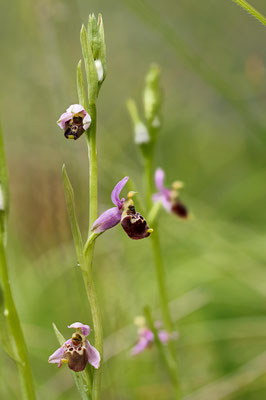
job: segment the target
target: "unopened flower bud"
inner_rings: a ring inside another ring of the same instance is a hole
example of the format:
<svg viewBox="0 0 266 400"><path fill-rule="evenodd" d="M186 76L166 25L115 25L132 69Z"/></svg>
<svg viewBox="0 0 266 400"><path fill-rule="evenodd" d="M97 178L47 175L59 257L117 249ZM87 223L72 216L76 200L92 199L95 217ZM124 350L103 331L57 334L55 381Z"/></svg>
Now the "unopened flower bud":
<svg viewBox="0 0 266 400"><path fill-rule="evenodd" d="M95 61L95 65L97 72L98 78L98 80L100 83L103 79L103 67L102 63L100 59L96 59Z"/></svg>
<svg viewBox="0 0 266 400"><path fill-rule="evenodd" d="M130 99L127 102L127 107L133 123L135 135L135 143L139 145L145 144L149 142L150 142L150 138L148 130L144 123L140 120L136 104L134 100Z"/></svg>
<svg viewBox="0 0 266 400"><path fill-rule="evenodd" d="M162 99L160 84L160 70L157 65L153 64L150 68L146 77L146 84L144 90L143 97L145 116L149 124L151 124L153 127L160 126L160 121L158 117L160 111Z"/></svg>

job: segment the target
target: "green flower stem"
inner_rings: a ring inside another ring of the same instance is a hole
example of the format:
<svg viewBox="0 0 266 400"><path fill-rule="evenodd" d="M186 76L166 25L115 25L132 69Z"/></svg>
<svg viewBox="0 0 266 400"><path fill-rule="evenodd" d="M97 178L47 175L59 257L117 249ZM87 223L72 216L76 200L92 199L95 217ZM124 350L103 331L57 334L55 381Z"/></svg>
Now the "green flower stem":
<svg viewBox="0 0 266 400"><path fill-rule="evenodd" d="M154 335L155 343L160 353L161 357L164 361L168 369L169 374L173 383L174 388L175 392L175 399L177 400L181 399L179 380L178 382L178 376L176 372L176 365L170 354L167 352L167 348L162 344L158 336L158 332L154 325L154 321L151 314L150 308L147 306L145 307L144 308L144 313L149 327L153 333Z"/></svg>
<svg viewBox="0 0 266 400"><path fill-rule="evenodd" d="M153 160L152 151L150 150L144 159L145 161L145 177L146 197L146 203L147 211L151 209L152 207L152 199L153 179L153 170L152 168L153 164Z"/></svg>
<svg viewBox="0 0 266 400"><path fill-rule="evenodd" d="M165 277L162 254L161 253L159 235L158 229L158 225L153 226L154 231L151 235L151 239L154 261L155 268L161 306L162 314L165 327L168 333L172 333L174 328L169 307L168 300ZM178 380L178 373L177 358L175 346L174 342L171 339L168 343L168 347L170 351L170 357L165 359L168 365L168 369L170 372L170 376L172 380L176 390L176 400L180 399L180 392ZM147 187L146 186L147 206L147 210L151 210L152 199L153 177L152 171L153 161L152 153L149 162L145 164L145 171ZM173 381L173 370L175 377Z"/></svg>
<svg viewBox="0 0 266 400"><path fill-rule="evenodd" d="M97 218L98 196L98 172L97 159L96 136L96 125L97 121L96 120L97 116L95 103L89 106L89 113L91 117L92 123L91 121L91 126L89 130L87 135L88 147L89 161L90 165L89 180L90 178L89 187L89 233L90 235L90 230L93 223Z"/></svg>
<svg viewBox="0 0 266 400"><path fill-rule="evenodd" d="M245 10L265 26L266 26L266 18L258 11L246 1L244 0L232 0L233 2L237 4Z"/></svg>
<svg viewBox="0 0 266 400"><path fill-rule="evenodd" d="M93 223L97 219L98 183L97 152L96 145L96 107L93 103L89 108L90 115L92 120L91 126L87 135L89 160L89 175L90 179L89 188L89 233L87 242L84 249L84 254L86 269L86 273L83 272L84 281L91 310L95 337L95 346L99 352L101 357L101 364L102 366L103 348L103 340L102 325L99 305L93 279L93 271L92 269L95 240L88 240L91 238L90 229ZM92 400L100 400L101 379L102 367L100 366L98 370L95 370L93 377L92 396Z"/></svg>
<svg viewBox="0 0 266 400"><path fill-rule="evenodd" d="M3 289L5 302L5 314L7 319L11 334L14 340L16 349L17 358L18 358L17 362L22 390L23 399L28 400L35 400L36 398L32 374L26 345L24 337L17 312L12 295L8 274L8 270L6 257L4 244L0 240L0 271L1 281Z"/></svg>

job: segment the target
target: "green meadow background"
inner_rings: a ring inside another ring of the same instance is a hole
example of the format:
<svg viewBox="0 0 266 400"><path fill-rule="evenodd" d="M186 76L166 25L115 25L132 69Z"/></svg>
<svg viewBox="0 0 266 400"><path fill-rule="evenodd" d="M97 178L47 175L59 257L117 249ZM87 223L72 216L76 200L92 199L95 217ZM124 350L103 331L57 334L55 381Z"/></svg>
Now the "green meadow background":
<svg viewBox="0 0 266 400"><path fill-rule="evenodd" d="M9 226L8 258L12 288L28 345L39 400L77 400L78 395L67 366L60 369L47 363L48 357L58 346L52 327L54 321L64 336L69 335L67 325L76 321L91 324L91 318L81 278L78 270L66 211L61 173L62 163L66 164L75 192L79 220L85 238L88 222L88 171L87 150L84 136L76 142L65 140L55 121L69 105L77 102L76 83L76 65L80 58L79 31L91 12L103 14L108 56L108 75L100 93L98 111L99 211L111 207L110 193L116 182L126 175L130 176L137 188L139 199L144 197L141 157L134 145L131 122L124 103L133 96L141 107L144 78L151 62L159 63L162 71L163 102L163 126L156 153L156 165L165 169L168 185L178 178L186 183L182 198L194 215L193 219L184 222L162 211L159 226L167 280L168 293L179 337L177 347L184 400L261 400L266 398L266 95L265 73L266 53L266 28L230 1L204 0L93 0L1 0L1 39L0 110L10 175L11 207ZM96 243L95 275L101 305L105 340L105 359L102 398L110 400L171 400L171 392L168 376L155 348L132 359L129 352L136 340L136 328L132 322L148 303L157 319L161 318L149 239L132 242L118 225L100 237ZM0 399L6 400L21 399L15 363L0 348ZM265 14L266 6L264 0L252 0L252 4Z"/></svg>

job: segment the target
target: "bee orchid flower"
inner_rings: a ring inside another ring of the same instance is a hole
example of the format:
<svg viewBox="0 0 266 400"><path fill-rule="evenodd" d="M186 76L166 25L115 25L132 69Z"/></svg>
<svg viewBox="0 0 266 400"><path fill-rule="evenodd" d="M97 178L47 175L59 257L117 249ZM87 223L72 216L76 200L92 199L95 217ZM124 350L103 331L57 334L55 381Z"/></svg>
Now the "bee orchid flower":
<svg viewBox="0 0 266 400"><path fill-rule="evenodd" d="M72 139L77 140L89 127L91 123L91 118L84 108L79 104L72 104L66 111L66 112L61 115L57 123L60 128L64 130L64 136L68 139Z"/></svg>
<svg viewBox="0 0 266 400"><path fill-rule="evenodd" d="M131 351L131 355L136 355L144 351L144 350L152 347L154 342L154 335L152 331L147 327L146 322L144 317L139 316L135 320L135 325L139 326L138 333L138 338L137 342ZM161 329L161 324L160 320L155 322L155 327L157 331L158 337L161 343L164 344L168 343L171 340L177 340L178 336L177 332L168 333L165 329Z"/></svg>
<svg viewBox="0 0 266 400"><path fill-rule="evenodd" d="M96 348L92 346L86 338L90 332L90 327L79 322L71 324L68 328L73 328L77 331L72 335L71 339L69 339L58 349L49 357L48 362L51 363L57 363L59 368L63 363L67 363L69 368L74 371L77 372L84 370L88 362L90 364L95 368L98 369L100 365L100 355Z"/></svg>
<svg viewBox="0 0 266 400"><path fill-rule="evenodd" d="M111 199L115 207L110 208L100 215L98 219L93 223L91 230L95 233L101 233L115 226L120 223L127 234L130 238L136 240L144 238L149 236L152 231L149 227L144 217L140 213L136 212L132 198L135 192L129 192L126 199L124 198L120 199L120 193L123 188L128 181L129 177L124 177L114 188L111 194Z"/></svg>
<svg viewBox="0 0 266 400"><path fill-rule="evenodd" d="M161 168L157 168L155 172L155 184L159 192L153 195L153 201L156 202L161 201L163 206L167 212L171 212L177 215L181 218L186 219L189 214L186 206L180 201L179 196L179 189L183 188L183 183L179 181L174 181L171 188L166 188L164 185L165 173Z"/></svg>

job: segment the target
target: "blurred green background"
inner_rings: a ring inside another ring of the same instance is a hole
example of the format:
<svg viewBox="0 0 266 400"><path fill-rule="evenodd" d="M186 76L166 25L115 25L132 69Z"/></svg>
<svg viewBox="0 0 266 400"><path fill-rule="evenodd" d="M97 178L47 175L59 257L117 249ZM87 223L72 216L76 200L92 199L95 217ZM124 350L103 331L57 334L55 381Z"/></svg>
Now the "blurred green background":
<svg viewBox="0 0 266 400"><path fill-rule="evenodd" d="M88 190L87 150L84 136L77 142L65 140L55 121L70 104L77 102L76 86L76 65L81 56L79 34L81 23L86 23L90 12L103 13L108 56L108 76L101 90L98 105L99 211L111 206L110 193L115 183L128 174L135 183L140 197L144 195L141 160L133 142L132 127L124 104L129 96L135 98L140 106L145 74L150 64L155 61L161 66L164 95L163 115L164 122L156 153L156 165L165 169L168 184L179 178L186 183L182 198L196 217L185 223L162 212L160 227L167 279L168 291L180 337L177 344L183 393L186 400L260 400L266 398L266 269L265 265L266 217L265 207L266 101L265 69L266 55L266 28L230 1L165 0L161 1L111 0L13 0L1 3L1 114L10 174L11 198L8 256L13 291L29 348L39 399L75 399L78 395L67 367L58 368L47 363L48 356L58 347L52 328L53 321L65 336L69 334L66 326L76 320L91 324L89 309L76 262L66 210L61 175L62 163L66 164L75 192L79 218L85 238L87 226ZM171 398L169 380L155 348L133 359L128 355L136 339L136 329L132 322L146 304L150 304L156 317L161 318L149 239L138 242L130 240L119 226L99 238L96 248L95 271L104 325L106 363L104 367L103 399L118 400L152 399L165 400ZM0 399L20 399L20 393L15 365L0 348ZM253 0L252 4L266 15L266 6L264 0Z"/></svg>

